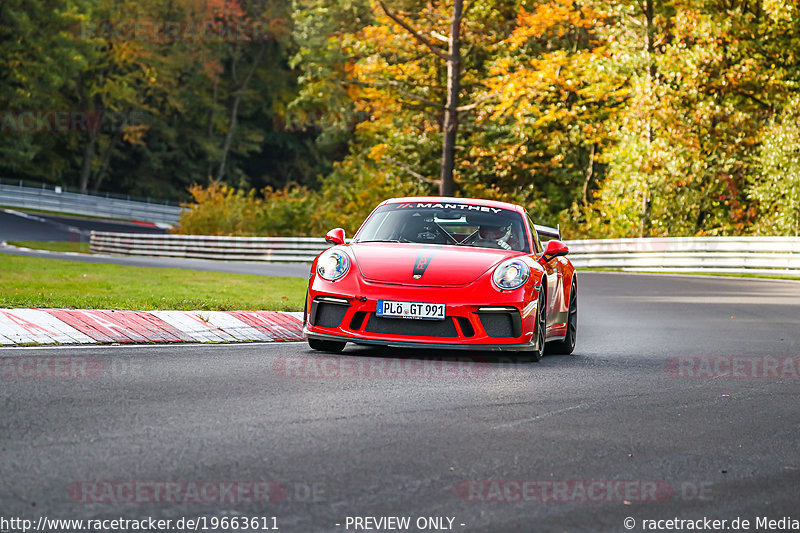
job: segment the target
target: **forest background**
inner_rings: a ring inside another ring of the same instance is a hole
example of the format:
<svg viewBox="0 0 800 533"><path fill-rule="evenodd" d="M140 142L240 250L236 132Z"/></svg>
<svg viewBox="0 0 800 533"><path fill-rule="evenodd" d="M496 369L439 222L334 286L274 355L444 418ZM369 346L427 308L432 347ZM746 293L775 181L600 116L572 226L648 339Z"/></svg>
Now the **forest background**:
<svg viewBox="0 0 800 533"><path fill-rule="evenodd" d="M716 235L800 235L800 4L793 0L397 0L3 0L0 13L0 177L182 201L190 205L177 231L207 234L317 236L338 225L352 233L377 202L392 196L438 194L442 190L443 146L447 131L457 125L452 144L451 185L455 196L497 199L522 204L539 223L562 226L566 238Z"/></svg>

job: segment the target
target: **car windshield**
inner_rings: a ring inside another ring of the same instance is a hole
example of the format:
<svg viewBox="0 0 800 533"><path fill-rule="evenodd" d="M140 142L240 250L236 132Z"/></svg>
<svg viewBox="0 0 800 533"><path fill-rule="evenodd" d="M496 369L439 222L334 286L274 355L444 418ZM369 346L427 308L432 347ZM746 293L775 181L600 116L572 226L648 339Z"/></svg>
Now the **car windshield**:
<svg viewBox="0 0 800 533"><path fill-rule="evenodd" d="M408 202L383 205L375 210L355 236L354 242L391 242L467 246L511 250L529 253L530 250L522 216L517 212L506 209L461 203Z"/></svg>

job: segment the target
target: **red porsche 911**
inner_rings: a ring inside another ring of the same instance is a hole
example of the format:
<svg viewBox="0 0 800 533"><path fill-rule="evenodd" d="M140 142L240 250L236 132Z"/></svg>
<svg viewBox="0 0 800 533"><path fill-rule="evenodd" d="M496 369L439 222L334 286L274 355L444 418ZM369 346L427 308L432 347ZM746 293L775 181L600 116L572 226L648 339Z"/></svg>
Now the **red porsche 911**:
<svg viewBox="0 0 800 533"><path fill-rule="evenodd" d="M312 349L339 353L348 342L370 345L455 349L528 351L537 362L545 352L567 354L574 350L577 331L577 275L567 257L568 249L556 229L535 225L521 206L490 200L436 197L411 197L386 200L375 208L349 243L345 243L345 231L339 228L329 231L325 240L334 245L314 259L307 291L304 332Z"/></svg>

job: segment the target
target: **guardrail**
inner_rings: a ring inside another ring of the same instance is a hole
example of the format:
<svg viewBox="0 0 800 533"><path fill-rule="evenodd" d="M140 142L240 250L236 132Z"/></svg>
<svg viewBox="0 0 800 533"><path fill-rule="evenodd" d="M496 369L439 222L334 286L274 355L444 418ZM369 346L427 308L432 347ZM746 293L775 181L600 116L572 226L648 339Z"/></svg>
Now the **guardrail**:
<svg viewBox="0 0 800 533"><path fill-rule="evenodd" d="M99 232L91 232L90 249L92 253L100 253L143 256L175 257L242 261L295 262L310 262L321 252L331 246L322 238L245 237L181 235L161 234L142 234Z"/></svg>
<svg viewBox="0 0 800 533"><path fill-rule="evenodd" d="M99 196L39 188L0 184L0 205L4 206L49 211L68 214L73 214L157 223L173 225L177 223L181 210L178 206L118 199Z"/></svg>
<svg viewBox="0 0 800 533"><path fill-rule="evenodd" d="M565 241L570 249L570 259L576 267L648 271L752 273L757 274L800 274L800 237L691 237L687 238L613 239ZM93 232L90 240L92 253L233 260L281 262L310 262L318 254L330 246L321 238L246 237L132 234Z"/></svg>
<svg viewBox="0 0 800 533"><path fill-rule="evenodd" d="M567 241L570 251L570 258L575 266L581 268L602 268L645 271L705 272L800 275L800 237L687 237L682 238L612 239Z"/></svg>

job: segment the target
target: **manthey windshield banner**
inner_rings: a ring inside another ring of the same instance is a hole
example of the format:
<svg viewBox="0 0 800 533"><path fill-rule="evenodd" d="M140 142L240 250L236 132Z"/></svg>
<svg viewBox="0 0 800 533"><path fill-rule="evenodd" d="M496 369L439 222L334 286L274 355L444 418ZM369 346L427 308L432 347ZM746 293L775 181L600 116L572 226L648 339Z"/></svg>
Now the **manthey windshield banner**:
<svg viewBox="0 0 800 533"><path fill-rule="evenodd" d="M498 208L476 205L461 203L445 203L423 202L407 202L409 203L389 204L386 207L390 209L431 209L454 210L459 210L467 212L475 212L500 213L508 210Z"/></svg>

